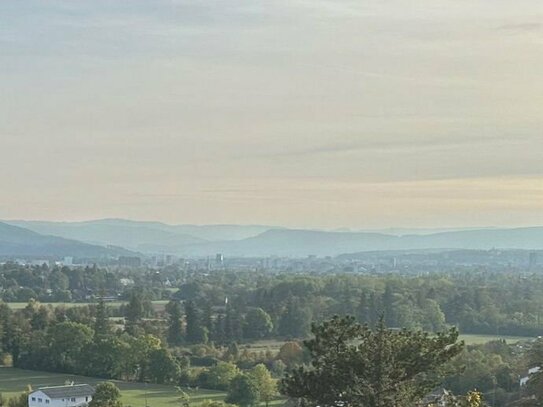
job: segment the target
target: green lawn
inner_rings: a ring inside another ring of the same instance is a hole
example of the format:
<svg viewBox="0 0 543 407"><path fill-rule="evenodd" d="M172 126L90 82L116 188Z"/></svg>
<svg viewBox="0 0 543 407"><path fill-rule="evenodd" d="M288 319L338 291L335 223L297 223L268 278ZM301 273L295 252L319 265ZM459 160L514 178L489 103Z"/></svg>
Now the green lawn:
<svg viewBox="0 0 543 407"><path fill-rule="evenodd" d="M10 397L14 396L23 391L29 383L35 389L40 387L56 385L63 385L66 380L94 385L103 380L92 378L62 374L31 371L4 367L0 367L0 392L5 396ZM179 405L176 400L176 391L173 386L135 383L130 383L118 381L114 381L120 389L122 394L122 400L125 406L140 407L144 407L146 397L148 407L174 407ZM191 405L195 405L206 399L217 399L222 400L226 394L222 392L204 389L190 390L185 390L191 396Z"/></svg>
<svg viewBox="0 0 543 407"><path fill-rule="evenodd" d="M487 343L487 342L499 339L503 339L510 344L522 341L528 341L534 339L533 337L509 336L481 335L471 334L461 334L459 339L464 340L466 344L470 345ZM262 341L257 341L247 344L239 344L240 349L248 348L251 351L256 352L270 350L274 353L278 353L279 349L285 342L277 340L260 340Z"/></svg>
<svg viewBox="0 0 543 407"><path fill-rule="evenodd" d="M85 306L90 304L88 303L39 303L45 305L50 305L54 307L63 306L68 307ZM23 309L29 304L26 302L8 302L7 304L11 309L16 310Z"/></svg>
<svg viewBox="0 0 543 407"><path fill-rule="evenodd" d="M59 302L55 303L43 302L42 305L50 305L53 307L63 306L68 307L75 307L96 304L96 302L84 302L86 303L72 302L67 303L65 302ZM24 309L28 304L27 302L8 302L7 305L12 309L16 310L20 309ZM168 300L157 300L152 302L155 310L160 311L164 310L165 306L168 302ZM107 307L117 308L126 303L126 301L114 301L110 302L106 302Z"/></svg>
<svg viewBox="0 0 543 407"><path fill-rule="evenodd" d="M486 343L494 340L501 339L506 340L508 344L515 343L521 341L528 341L534 339L533 337L504 336L486 335L465 334L461 334L460 339L465 341L465 343L469 345Z"/></svg>
<svg viewBox="0 0 543 407"><path fill-rule="evenodd" d="M280 340L276 340L270 339L272 340L261 340L248 343L249 344L242 343L238 345L241 349L247 348L251 351L256 352L265 351L269 350L275 353L277 353L281 347L286 341Z"/></svg>

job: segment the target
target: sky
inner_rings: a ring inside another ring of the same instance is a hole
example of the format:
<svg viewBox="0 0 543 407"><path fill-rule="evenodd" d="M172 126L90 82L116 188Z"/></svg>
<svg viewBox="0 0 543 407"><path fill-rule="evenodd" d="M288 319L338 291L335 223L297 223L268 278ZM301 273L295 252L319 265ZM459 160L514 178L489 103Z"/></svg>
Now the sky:
<svg viewBox="0 0 543 407"><path fill-rule="evenodd" d="M543 2L537 0L118 0L4 0L0 2L0 219L80 220L115 217L182 223L231 223L333 228L508 226L543 225Z"/></svg>

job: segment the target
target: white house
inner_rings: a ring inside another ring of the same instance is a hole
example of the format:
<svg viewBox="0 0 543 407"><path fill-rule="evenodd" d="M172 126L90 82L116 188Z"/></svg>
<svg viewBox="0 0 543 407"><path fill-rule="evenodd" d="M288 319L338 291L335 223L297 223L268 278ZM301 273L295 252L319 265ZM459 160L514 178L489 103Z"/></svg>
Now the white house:
<svg viewBox="0 0 543 407"><path fill-rule="evenodd" d="M87 384L79 384L77 385L72 385L45 387L39 389L29 394L28 399L28 407L84 407L91 401L94 393L94 388Z"/></svg>

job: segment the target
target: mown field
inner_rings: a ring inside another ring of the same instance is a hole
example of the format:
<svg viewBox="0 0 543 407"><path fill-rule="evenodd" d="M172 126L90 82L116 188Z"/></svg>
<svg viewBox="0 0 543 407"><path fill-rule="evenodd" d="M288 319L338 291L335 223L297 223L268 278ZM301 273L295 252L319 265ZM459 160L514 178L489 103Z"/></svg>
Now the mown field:
<svg viewBox="0 0 543 407"><path fill-rule="evenodd" d="M504 340L508 343L511 344L521 341L528 341L536 339L532 337L510 336L483 335L469 334L460 334L460 339L465 341L465 343L469 345L474 344L483 344L497 339Z"/></svg>
<svg viewBox="0 0 543 407"><path fill-rule="evenodd" d="M512 344L521 341L528 341L536 339L532 337L510 336L480 335L472 334L461 334L459 338L469 345L482 344L498 339L505 340L507 343ZM286 342L278 340L263 340L245 344L241 344L239 345L241 349L247 348L251 351L255 351L257 352L270 350L275 353L279 351L280 347Z"/></svg>
<svg viewBox="0 0 543 407"><path fill-rule="evenodd" d="M43 302L42 305L49 305L53 307L63 306L66 307L77 307L91 305L97 303L89 302L71 302L67 303L65 302L61 302L51 303ZM26 302L8 302L7 305L12 309L16 310L25 308L29 304ZM165 306L168 302L168 300L157 300L152 302L154 308L158 311L163 310ZM125 301L113 301L105 303L109 307L117 308L126 303Z"/></svg>
<svg viewBox="0 0 543 407"><path fill-rule="evenodd" d="M67 381L73 381L76 383L85 383L93 385L104 380L99 379L63 374L40 372L3 367L0 367L0 391L4 397L12 397L24 391L27 385L31 385L34 389L46 386L62 385ZM176 389L172 386L114 381L120 389L122 394L122 400L125 406L140 407L144 407L146 399L148 407L170 407L179 406ZM226 395L222 392L204 389L194 389L190 390L184 389L191 396L191 405L197 405L204 400L208 399L223 400Z"/></svg>

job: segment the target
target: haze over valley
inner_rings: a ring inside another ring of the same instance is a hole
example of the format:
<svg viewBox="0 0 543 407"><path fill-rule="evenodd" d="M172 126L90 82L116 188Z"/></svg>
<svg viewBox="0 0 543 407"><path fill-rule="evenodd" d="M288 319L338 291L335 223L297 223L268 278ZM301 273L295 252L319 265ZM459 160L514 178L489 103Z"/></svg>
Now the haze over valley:
<svg viewBox="0 0 543 407"><path fill-rule="evenodd" d="M543 0L0 0L0 407L543 407Z"/></svg>
<svg viewBox="0 0 543 407"><path fill-rule="evenodd" d="M3 256L47 255L47 245L40 246L32 243L25 249L24 242L18 235L25 233L29 236L55 245L57 251L51 255L76 256L88 252L87 257L98 254L97 247L102 247L101 256L120 254L124 248L126 253L138 253L142 256L164 254L188 257L214 256L218 253L229 256L254 257L279 256L304 257L309 255L332 256L357 252L444 249L466 249L479 250L504 249L543 250L543 227L499 229L491 228L444 231L433 231L423 230L419 233L398 234L369 231L337 231L290 229L260 225L170 225L158 222L142 222L117 219L81 222L5 221L2 225ZM73 245L79 245L78 250L74 249Z"/></svg>

